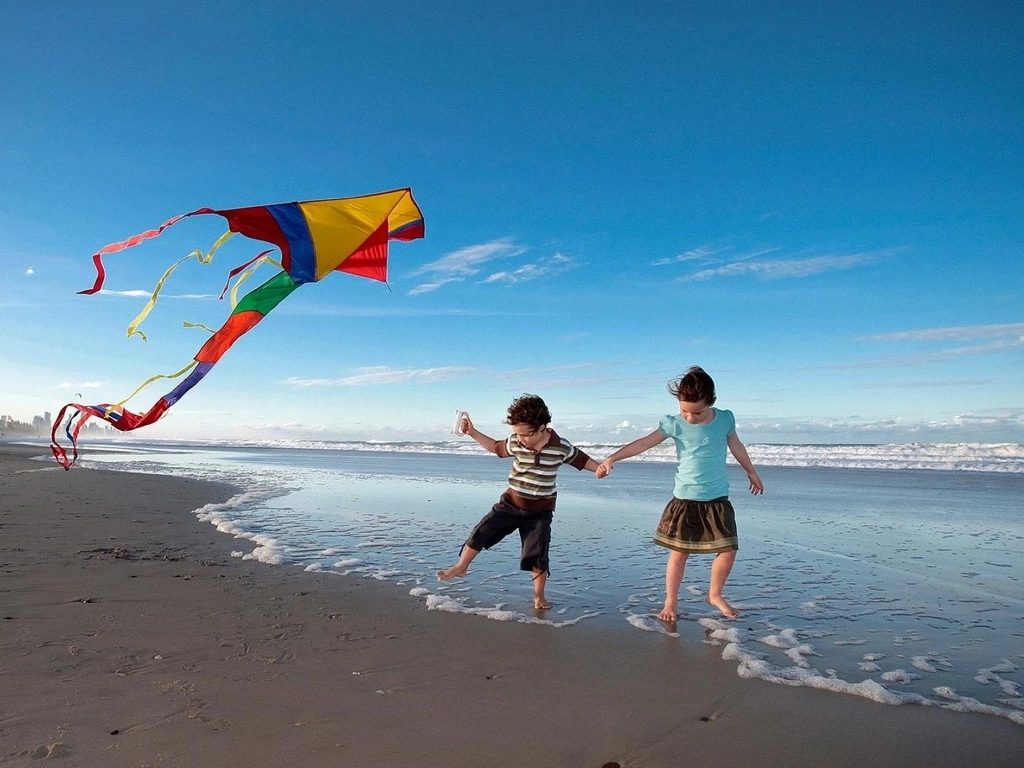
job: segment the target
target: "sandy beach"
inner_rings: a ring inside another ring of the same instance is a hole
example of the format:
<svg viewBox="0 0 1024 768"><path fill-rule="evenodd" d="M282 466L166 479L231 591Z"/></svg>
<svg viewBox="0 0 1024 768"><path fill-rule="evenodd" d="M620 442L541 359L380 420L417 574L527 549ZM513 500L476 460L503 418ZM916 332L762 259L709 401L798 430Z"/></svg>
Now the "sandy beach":
<svg viewBox="0 0 1024 768"><path fill-rule="evenodd" d="M233 550L252 548L198 520L193 511L209 502L225 501L236 491L228 486L168 477L59 467L30 460L40 449L0 444L0 766L34 766L47 759L63 766L284 766L313 764L363 766L629 766L1019 766L1024 764L1024 728L1001 718L912 706L887 706L854 697L740 679L717 649L704 645L700 626L680 627L681 637L575 627L561 630L430 611L401 587L377 581L261 564L230 556Z"/></svg>

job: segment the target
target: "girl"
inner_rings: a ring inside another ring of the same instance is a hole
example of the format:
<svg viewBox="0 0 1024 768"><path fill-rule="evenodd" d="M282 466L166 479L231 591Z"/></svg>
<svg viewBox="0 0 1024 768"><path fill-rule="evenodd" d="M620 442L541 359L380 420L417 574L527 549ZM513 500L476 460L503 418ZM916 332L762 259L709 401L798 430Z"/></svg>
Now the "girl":
<svg viewBox="0 0 1024 768"><path fill-rule="evenodd" d="M728 498L729 486L726 462L726 448L748 475L750 492L755 495L763 494L764 486L735 430L735 419L731 411L713 408L716 398L714 381L703 369L694 365L680 378L669 383L669 390L679 401L679 415L668 415L662 418L656 431L618 449L598 466L596 474L599 479L609 475L616 461L638 455L671 438L675 441L678 461L672 500L666 506L654 537L654 542L670 550L666 571L666 599L658 618L669 623L677 619L678 593L690 552L715 553L706 601L728 618L738 618L738 611L724 599L722 592L735 561L738 544L734 510Z"/></svg>

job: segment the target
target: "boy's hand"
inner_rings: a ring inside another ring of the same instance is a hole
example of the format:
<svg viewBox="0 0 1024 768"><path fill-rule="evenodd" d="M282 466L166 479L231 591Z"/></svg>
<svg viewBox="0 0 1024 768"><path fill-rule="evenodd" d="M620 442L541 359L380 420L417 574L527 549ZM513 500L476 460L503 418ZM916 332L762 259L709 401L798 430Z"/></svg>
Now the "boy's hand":
<svg viewBox="0 0 1024 768"><path fill-rule="evenodd" d="M611 473L614 463L606 459L606 460L600 463L595 471L596 477L600 479L605 477Z"/></svg>
<svg viewBox="0 0 1024 768"><path fill-rule="evenodd" d="M464 435L468 435L473 429L473 425L468 413L462 418L460 426L460 430Z"/></svg>
<svg viewBox="0 0 1024 768"><path fill-rule="evenodd" d="M762 495L764 492L764 485L756 471L748 474L750 491L752 495Z"/></svg>

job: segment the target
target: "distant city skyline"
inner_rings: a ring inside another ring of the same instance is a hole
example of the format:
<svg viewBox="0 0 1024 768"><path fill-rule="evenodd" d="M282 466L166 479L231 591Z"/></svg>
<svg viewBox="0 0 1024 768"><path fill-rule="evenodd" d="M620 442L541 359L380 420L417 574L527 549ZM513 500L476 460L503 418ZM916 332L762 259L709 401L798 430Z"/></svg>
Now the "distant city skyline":
<svg viewBox="0 0 1024 768"><path fill-rule="evenodd" d="M19 419L8 414L0 414L0 433L12 432L16 434L22 434L28 432L40 437L49 437L53 426L51 413L47 411L41 415L37 414L26 420ZM94 420L85 424L82 429L82 434L94 436L101 433L107 436L118 434L116 429L102 421Z"/></svg>

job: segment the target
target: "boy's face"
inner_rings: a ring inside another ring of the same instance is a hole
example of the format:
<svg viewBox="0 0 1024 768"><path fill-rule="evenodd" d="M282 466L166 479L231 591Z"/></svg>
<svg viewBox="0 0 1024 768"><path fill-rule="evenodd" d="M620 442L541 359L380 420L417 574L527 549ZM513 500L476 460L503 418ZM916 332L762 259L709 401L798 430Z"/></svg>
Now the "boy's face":
<svg viewBox="0 0 1024 768"><path fill-rule="evenodd" d="M690 424L705 424L712 420L713 416L712 406L703 401L693 402L681 400L679 402L680 415Z"/></svg>
<svg viewBox="0 0 1024 768"><path fill-rule="evenodd" d="M513 424L511 427L520 444L530 450L536 451L546 443L548 434L548 426L544 425L537 427L526 424Z"/></svg>

